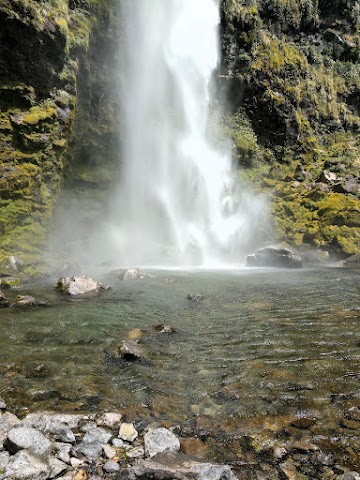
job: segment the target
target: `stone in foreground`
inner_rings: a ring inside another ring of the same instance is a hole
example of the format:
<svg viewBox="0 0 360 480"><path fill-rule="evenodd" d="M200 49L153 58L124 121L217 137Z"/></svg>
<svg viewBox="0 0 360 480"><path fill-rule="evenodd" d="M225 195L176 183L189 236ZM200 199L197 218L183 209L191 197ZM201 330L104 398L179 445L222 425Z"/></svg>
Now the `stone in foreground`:
<svg viewBox="0 0 360 480"><path fill-rule="evenodd" d="M36 455L43 457L47 457L51 453L52 447L52 443L39 431L33 428L25 427L14 427L9 431L6 443L7 448L11 453L15 453L23 449L27 449Z"/></svg>
<svg viewBox="0 0 360 480"><path fill-rule="evenodd" d="M224 466L198 462L191 457L181 454L170 454L160 454L150 460L141 460L137 462L135 466L129 469L130 478L150 478L154 480L237 480L228 465Z"/></svg>
<svg viewBox="0 0 360 480"><path fill-rule="evenodd" d="M122 423L120 427L119 434L119 438L125 441L132 442L138 437L138 433L133 424L131 423Z"/></svg>
<svg viewBox="0 0 360 480"><path fill-rule="evenodd" d="M5 478L20 480L45 480L49 477L50 471L50 467L36 456L27 450L22 450L12 457L11 457L6 469L5 474Z"/></svg>
<svg viewBox="0 0 360 480"><path fill-rule="evenodd" d="M248 256L247 258L246 265L250 267L266 267L289 268L302 268L302 261L299 255L298 255L290 249L274 247L266 247L257 250L254 254Z"/></svg>
<svg viewBox="0 0 360 480"><path fill-rule="evenodd" d="M145 451L147 456L152 457L159 453L170 452L176 452L180 450L180 443L177 437L169 430L165 428L158 428L148 431L144 436Z"/></svg>
<svg viewBox="0 0 360 480"><path fill-rule="evenodd" d="M109 289L109 287L104 285L88 276L77 276L73 276L60 278L54 287L57 290L63 293L68 294L74 296L93 292L97 292Z"/></svg>

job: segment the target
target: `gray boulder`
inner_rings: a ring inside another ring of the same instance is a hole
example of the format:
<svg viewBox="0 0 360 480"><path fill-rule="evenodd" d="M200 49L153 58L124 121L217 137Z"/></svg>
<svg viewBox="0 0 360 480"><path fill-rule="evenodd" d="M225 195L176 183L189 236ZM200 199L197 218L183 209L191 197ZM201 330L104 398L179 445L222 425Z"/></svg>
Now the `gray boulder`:
<svg viewBox="0 0 360 480"><path fill-rule="evenodd" d="M159 428L148 431L144 436L144 440L145 452L147 456L152 457L159 453L170 452L176 452L180 450L180 443L177 437L169 430L165 428Z"/></svg>
<svg viewBox="0 0 360 480"><path fill-rule="evenodd" d="M88 418L82 415L68 414L42 413L34 413L28 415L21 423L22 426L35 428L45 434L51 434L54 439L61 442L74 443L75 441L75 437L72 430L77 428L81 421Z"/></svg>
<svg viewBox="0 0 360 480"><path fill-rule="evenodd" d="M109 287L104 285L88 276L74 276L68 277L63 277L59 279L54 288L60 292L74 296L93 292L97 292L109 289Z"/></svg>
<svg viewBox="0 0 360 480"><path fill-rule="evenodd" d="M14 415L9 412L6 412L1 416L0 421L0 446L2 445L7 436L9 431L15 426L20 424L20 421L17 416Z"/></svg>
<svg viewBox="0 0 360 480"><path fill-rule="evenodd" d="M5 471L5 478L16 480L45 480L49 477L50 473L50 467L40 459L31 452L27 450L22 450L11 457Z"/></svg>
<svg viewBox="0 0 360 480"><path fill-rule="evenodd" d="M286 248L272 247L265 247L260 249L259 249L253 254L247 257L246 265L250 267L269 267L292 268L302 268L302 261L299 255L291 250Z"/></svg>
<svg viewBox="0 0 360 480"><path fill-rule="evenodd" d="M25 427L18 427L18 426L11 429L8 434L6 442L6 446L9 452L15 453L23 449L27 449L31 452L41 457L47 457L51 453L52 449L52 444L40 431L33 428Z"/></svg>

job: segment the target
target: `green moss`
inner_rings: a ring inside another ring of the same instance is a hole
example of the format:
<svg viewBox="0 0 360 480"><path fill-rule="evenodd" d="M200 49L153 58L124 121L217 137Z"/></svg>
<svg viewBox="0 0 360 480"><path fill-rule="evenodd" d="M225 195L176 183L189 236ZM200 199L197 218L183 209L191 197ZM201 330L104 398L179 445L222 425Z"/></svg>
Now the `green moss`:
<svg viewBox="0 0 360 480"><path fill-rule="evenodd" d="M280 74L283 69L288 68L297 68L306 71L308 68L308 63L305 56L297 46L286 42L286 41L281 42L276 37L272 37L264 34L262 43L257 48L255 52L255 60L252 65L253 70L257 70L266 72L270 71L275 74Z"/></svg>
<svg viewBox="0 0 360 480"><path fill-rule="evenodd" d="M41 122L45 122L49 123L57 117L56 108L55 104L51 103L46 103L41 105L32 107L29 112L28 112L21 118L20 122L29 125L35 125Z"/></svg>

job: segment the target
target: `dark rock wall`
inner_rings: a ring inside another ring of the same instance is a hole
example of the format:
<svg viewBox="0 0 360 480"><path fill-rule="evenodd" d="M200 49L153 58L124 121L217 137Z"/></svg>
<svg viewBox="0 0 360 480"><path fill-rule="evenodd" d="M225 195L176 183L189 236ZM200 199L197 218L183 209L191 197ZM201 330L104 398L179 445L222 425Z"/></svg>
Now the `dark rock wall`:
<svg viewBox="0 0 360 480"><path fill-rule="evenodd" d="M344 256L360 251L360 68L360 3L354 0L224 0L222 6L222 40L223 62L220 80L227 90L230 113L225 119L225 130L232 137L234 157L237 163L245 169L243 176L255 184L259 190L269 195L278 239L303 247L321 247Z"/></svg>
<svg viewBox="0 0 360 480"><path fill-rule="evenodd" d="M106 71L107 53L109 49L106 45L108 37L113 38L111 30L116 13L110 0L55 0L51 2L30 0L3 0L0 5L0 231L0 264L5 268L9 255L20 254L24 264L22 268L28 273L36 272L37 263L42 256L44 243L52 226L53 210L66 177L74 183L93 179L95 169L98 165L101 150L102 161L106 162L111 142L109 136L110 124L107 105L109 78Z"/></svg>
<svg viewBox="0 0 360 480"><path fill-rule="evenodd" d="M233 142L234 162L243 169L239 181L248 180L261 192L270 196L276 234L274 239L298 246L319 246L341 255L360 252L360 203L359 199L360 153L360 6L356 0L222 0L222 41L223 61L219 78L222 90L227 92L228 114L224 116L221 129ZM0 263L3 269L9 256L20 253L24 262L23 269L29 273L36 271L36 263L42 254L44 242L51 228L54 207L64 186L86 199L89 192L106 192L118 174L121 137L121 107L118 92L121 79L119 37L126 14L119 12L120 4L126 5L126 1L93 0L2 0L0 7Z"/></svg>

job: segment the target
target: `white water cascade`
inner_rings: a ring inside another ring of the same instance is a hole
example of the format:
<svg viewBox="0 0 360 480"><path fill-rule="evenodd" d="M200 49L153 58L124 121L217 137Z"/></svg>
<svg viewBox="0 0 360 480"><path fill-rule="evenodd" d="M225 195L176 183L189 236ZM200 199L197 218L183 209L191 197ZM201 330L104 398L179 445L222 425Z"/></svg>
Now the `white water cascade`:
<svg viewBox="0 0 360 480"><path fill-rule="evenodd" d="M117 249L116 258L121 264L151 266L219 266L227 263L240 262L243 246L248 242L258 204L254 198L243 193L236 203L230 196L231 182L231 156L215 150L207 136L211 76L219 61L219 0L137 0L126 3L125 61L122 100L124 118L121 183L112 200L111 236Z"/></svg>

